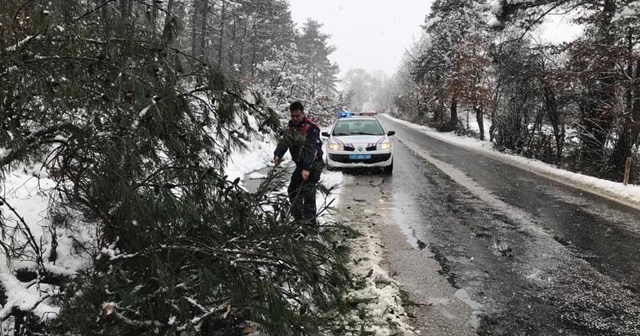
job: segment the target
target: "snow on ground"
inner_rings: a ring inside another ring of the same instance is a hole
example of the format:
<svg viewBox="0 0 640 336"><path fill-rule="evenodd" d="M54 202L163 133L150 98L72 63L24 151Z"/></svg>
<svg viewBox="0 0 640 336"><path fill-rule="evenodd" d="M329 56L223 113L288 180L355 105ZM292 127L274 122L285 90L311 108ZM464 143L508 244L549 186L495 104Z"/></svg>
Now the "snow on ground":
<svg viewBox="0 0 640 336"><path fill-rule="evenodd" d="M350 294L353 298L366 298L377 297L377 300L365 300L360 308L367 311L368 320L372 321L369 327L377 335L414 334L403 316L402 311L400 287L381 266L381 242L373 230L357 223L350 223L361 231L362 236L351 241L354 262L351 266L356 277L363 280L364 286ZM445 133L440 133L427 127L413 124L388 116L390 118L438 139L480 152L498 159L576 186L591 190L597 190L611 198L620 199L640 206L640 186L624 185L558 169L552 166L535 160L512 156L493 151L491 143ZM36 239L43 239L47 247L47 236L42 225L47 219L48 192L55 181L37 175L43 173L37 168L26 168L8 172L1 187L1 194L8 202L0 207L3 214L14 227L19 227L21 221L7 206L11 205L22 216ZM258 179L264 176L258 171L272 165L273 153L275 146L274 140L266 136L248 143L247 150L233 154L226 170L229 179L241 178ZM7 290L8 302L17 302L24 306L34 305L37 299L52 289L45 287L19 283L6 275L13 269L32 266L27 262L8 264L5 258L0 258L0 281ZM72 274L77 270L88 265L89 261L74 252L73 244L61 231L58 235L58 260L55 267L64 268L67 274ZM338 172L324 172L321 182L329 186L340 185L343 175ZM56 312L56 308L41 303L35 311L46 318ZM335 209L339 201L340 187L328 197L328 201L335 200L332 205ZM323 206L325 199L318 196L319 207ZM7 312L0 310L0 319ZM333 211L328 211L327 216L335 215ZM476 123L470 122L470 128ZM386 286L378 286L382 282Z"/></svg>
<svg viewBox="0 0 640 336"><path fill-rule="evenodd" d="M26 236L43 246L42 258L47 260L52 244L50 232L48 231L50 216L47 210L49 203L49 195L56 183L43 175L43 171L38 167L22 167L5 172L4 179L0 185L0 194L6 203L1 202L0 210L4 219L4 230L2 238L2 244L18 248L24 245ZM48 304L43 298L56 294L54 287L34 281L30 282L22 282L10 275L14 270L22 269L35 271L37 255L29 255L19 260L14 260L10 262L8 258L0 258L0 283L4 288L7 302L0 311L0 320L5 321L5 317L11 313L11 308L15 305L26 311L31 310L45 320L54 317L60 308ZM45 267L57 273L71 275L91 264L89 258L78 251L73 241L64 229L58 229L55 235L57 247L57 258L54 264L44 262ZM5 335L9 334L3 323L0 327L0 334ZM83 238L90 239L91 233L87 233Z"/></svg>
<svg viewBox="0 0 640 336"><path fill-rule="evenodd" d="M245 150L232 153L224 172L228 175L227 179L232 181L238 178L242 179L245 175L253 173L265 167L270 162L273 160L273 151L275 147L274 139L266 134L255 138L250 142L245 144L248 146ZM256 173L248 178L258 178Z"/></svg>

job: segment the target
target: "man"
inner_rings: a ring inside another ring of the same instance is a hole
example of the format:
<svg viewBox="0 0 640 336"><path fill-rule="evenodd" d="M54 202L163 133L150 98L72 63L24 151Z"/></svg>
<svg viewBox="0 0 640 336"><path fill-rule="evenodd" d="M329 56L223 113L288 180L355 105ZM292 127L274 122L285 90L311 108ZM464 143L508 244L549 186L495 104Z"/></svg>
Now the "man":
<svg viewBox="0 0 640 336"><path fill-rule="evenodd" d="M323 167L323 159L322 142L320 138L320 127L315 123L305 116L303 104L297 101L290 104L290 120L286 131L274 152L274 162L276 166L280 164L285 153L289 150L296 167L292 175L288 190L288 194L291 204L291 211L295 220L308 220L311 224L316 224L316 191Z"/></svg>

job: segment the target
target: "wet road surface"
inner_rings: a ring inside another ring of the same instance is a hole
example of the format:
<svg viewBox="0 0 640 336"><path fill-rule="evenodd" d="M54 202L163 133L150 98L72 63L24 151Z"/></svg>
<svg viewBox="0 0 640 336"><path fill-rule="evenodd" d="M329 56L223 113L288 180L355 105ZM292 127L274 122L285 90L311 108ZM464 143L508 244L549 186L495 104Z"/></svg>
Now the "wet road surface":
<svg viewBox="0 0 640 336"><path fill-rule="evenodd" d="M357 187L349 191L368 195L360 202L378 211L393 224L393 230L388 226L381 228L387 238L389 268L402 277L401 281L409 283L409 294L431 302L420 314L438 314L446 320L444 324L456 325L465 333L470 328L479 335L640 335L640 211L616 203L601 197L555 182L488 157L436 140L392 120L379 117L387 129L396 131L393 176L379 177L380 183L372 184L370 174L349 173L345 182ZM421 273L432 273L436 267L441 279L447 279L449 289L442 289L443 301L451 302L451 296L467 306L467 311L453 308L453 303L439 307L430 282ZM404 243L392 238L399 232L406 239ZM432 330L428 335L447 335L446 330L439 333ZM380 206L380 199L387 199L388 206ZM404 269L403 261L408 262L411 269ZM404 244L414 251L410 256ZM416 257L421 252L426 259ZM425 322L421 330L428 331ZM449 307L456 313L447 313ZM431 318L417 316L418 320Z"/></svg>

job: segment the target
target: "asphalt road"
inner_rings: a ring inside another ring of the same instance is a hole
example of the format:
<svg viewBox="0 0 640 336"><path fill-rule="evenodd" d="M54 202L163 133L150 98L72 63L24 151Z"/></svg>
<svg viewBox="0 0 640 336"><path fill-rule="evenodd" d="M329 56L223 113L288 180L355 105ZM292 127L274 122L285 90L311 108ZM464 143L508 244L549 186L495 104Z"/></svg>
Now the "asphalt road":
<svg viewBox="0 0 640 336"><path fill-rule="evenodd" d="M389 119L379 117L388 130L394 130L394 174L389 176L346 171L344 182L347 188L341 207L356 205L376 211L380 216L378 228L384 238L387 266L417 303L414 322L425 335L640 335L640 211L584 191L548 179L483 155L437 140Z"/></svg>

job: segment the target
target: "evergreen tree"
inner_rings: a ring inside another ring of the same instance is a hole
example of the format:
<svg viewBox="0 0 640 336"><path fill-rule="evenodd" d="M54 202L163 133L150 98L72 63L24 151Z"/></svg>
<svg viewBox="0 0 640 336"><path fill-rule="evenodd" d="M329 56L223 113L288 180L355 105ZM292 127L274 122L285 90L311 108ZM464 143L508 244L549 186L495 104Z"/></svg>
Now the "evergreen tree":
<svg viewBox="0 0 640 336"><path fill-rule="evenodd" d="M50 210L53 214L82 214L76 219L48 225L71 225L76 234L96 230L95 242L78 237L80 248L92 258L94 264L70 281L63 279L54 284L62 294L42 298L44 303L63 306L58 319L44 326L20 306L14 306L15 335L32 334L46 329L46 334L115 335L150 334L169 335L238 335L250 320L271 335L307 335L316 333L326 310L335 308L350 277L344 266L345 251L338 242L345 229L339 225L308 227L292 221L285 196L272 193L280 187L274 175L253 194L223 176L223 168L231 150L242 147L255 134L272 133L280 127L277 114L206 58L195 60L192 53L175 48L180 22L154 3L132 1L78 2L55 0L45 3L8 0L1 3L0 100L2 105L0 141L8 154L0 157L0 167L5 171L22 162L43 160L50 176L58 181ZM17 255L9 253L6 258L31 258L40 277L48 276L42 246L32 242Z"/></svg>
<svg viewBox="0 0 640 336"><path fill-rule="evenodd" d="M304 76L306 67L300 63L300 57L295 43L293 43L287 48L274 48L273 54L273 59L266 60L257 66L258 70L257 83L254 83L255 90L262 92L264 98L268 104L278 111L284 111L288 112L289 103L300 98L296 93L305 92L310 89L311 84L309 79Z"/></svg>
<svg viewBox="0 0 640 336"><path fill-rule="evenodd" d="M414 74L416 81L428 89L425 93L429 96L435 96L434 112L434 120L440 124L444 123L444 110L448 106L450 111L448 128L457 128L457 106L461 99L473 105L474 109L480 116L478 120L482 120L482 105L478 98L485 95L476 92L472 102L464 98L471 98L462 87L464 82L475 80L477 84L487 79L476 76L485 77L484 71L476 70L475 79L462 75L470 68L465 64L475 58L484 57L484 51L486 42L481 42L486 39L483 33L486 29L483 14L488 9L485 5L485 1L434 1L425 26L425 31L428 37L427 42L415 65ZM476 51L473 56L468 53L469 48ZM472 83L465 88L475 87ZM487 64L487 62L478 60L478 62ZM467 70L461 69L466 66Z"/></svg>
<svg viewBox="0 0 640 336"><path fill-rule="evenodd" d="M310 19L305 22L298 34L297 39L298 50L300 54L300 62L306 66L305 76L309 79L311 86L304 94L313 103L316 99L333 96L336 92L335 85L339 71L337 64L331 62L328 57L336 49L328 44L330 36L321 32L322 25L316 21Z"/></svg>
<svg viewBox="0 0 640 336"><path fill-rule="evenodd" d="M251 0L253 1L244 1L242 6L238 9L244 19L246 27L242 29L245 33L246 38L240 38L237 43L242 44L241 53L241 57L246 60L246 63L238 63L250 71L243 71L240 73L244 76L254 77L258 75L256 66L263 62L274 58L276 49L287 49L295 40L295 31L289 8L288 2L283 0L269 1Z"/></svg>

